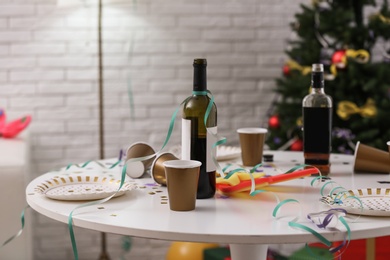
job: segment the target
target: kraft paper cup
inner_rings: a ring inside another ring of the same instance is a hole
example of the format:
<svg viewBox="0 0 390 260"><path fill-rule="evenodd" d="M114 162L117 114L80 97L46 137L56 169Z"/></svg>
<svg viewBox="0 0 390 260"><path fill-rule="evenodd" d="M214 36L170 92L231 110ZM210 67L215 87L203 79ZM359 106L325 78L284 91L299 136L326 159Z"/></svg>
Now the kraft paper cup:
<svg viewBox="0 0 390 260"><path fill-rule="evenodd" d="M138 158L148 156L155 154L155 152L153 148L147 144L142 142L138 142L131 145L130 146L127 150L126 156L127 167L126 171L127 175L133 178L139 178L143 175L145 171L149 169L155 157L155 156L149 159L141 161L137 161L127 162L130 159Z"/></svg>
<svg viewBox="0 0 390 260"><path fill-rule="evenodd" d="M157 155L152 164L150 171L152 177L155 182L163 186L166 186L165 168L163 164L166 161L173 160L177 160L179 159L172 154L173 153L166 152L158 155Z"/></svg>
<svg viewBox="0 0 390 260"><path fill-rule="evenodd" d="M262 162L263 152L265 137L268 131L267 129L263 128L241 128L236 131L239 135L240 144L241 148L241 153L242 161L244 166L254 166Z"/></svg>
<svg viewBox="0 0 390 260"><path fill-rule="evenodd" d="M192 160L170 160L163 163L167 180L168 197L170 209L174 211L190 211L195 209L196 202L197 190L200 167L202 163L198 161Z"/></svg>
<svg viewBox="0 0 390 260"><path fill-rule="evenodd" d="M354 172L379 173L390 173L390 167L389 152L387 152L358 142L355 149L354 160Z"/></svg>

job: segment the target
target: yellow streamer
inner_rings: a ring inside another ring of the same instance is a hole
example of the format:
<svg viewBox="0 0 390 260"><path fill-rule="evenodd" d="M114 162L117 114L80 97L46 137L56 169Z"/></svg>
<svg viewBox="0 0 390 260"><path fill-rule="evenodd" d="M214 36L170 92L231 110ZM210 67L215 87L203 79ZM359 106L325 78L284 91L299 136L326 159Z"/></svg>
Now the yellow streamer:
<svg viewBox="0 0 390 260"><path fill-rule="evenodd" d="M351 58L360 63L366 63L369 61L370 55L368 51L362 49L358 50L347 49L345 55L340 63L345 67L347 64L347 58ZM336 65L338 64L332 64L330 68L331 73L335 76L337 76L337 69Z"/></svg>
<svg viewBox="0 0 390 260"><path fill-rule="evenodd" d="M288 60L290 61L287 61L286 65L291 69L300 71L303 74L301 75L306 75L310 73L311 73L311 67L309 66L303 66L299 65L296 61L292 60Z"/></svg>
<svg viewBox="0 0 390 260"><path fill-rule="evenodd" d="M337 115L342 119L344 120L348 120L353 114L359 114L363 117L375 117L377 113L377 108L376 110L375 102L373 99L369 98L366 103L366 104L359 108L355 103L348 101L343 101L339 102L337 111Z"/></svg>

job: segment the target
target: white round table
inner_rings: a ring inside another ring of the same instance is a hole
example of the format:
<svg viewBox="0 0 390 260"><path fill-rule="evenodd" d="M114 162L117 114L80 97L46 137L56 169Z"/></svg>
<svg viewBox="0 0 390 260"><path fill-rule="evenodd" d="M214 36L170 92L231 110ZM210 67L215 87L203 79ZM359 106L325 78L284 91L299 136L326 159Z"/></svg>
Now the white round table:
<svg viewBox="0 0 390 260"><path fill-rule="evenodd" d="M309 232L289 227L287 217L275 218L272 214L277 204L276 195L280 200L289 199L299 200L299 204L290 205L286 204L280 210L280 216L303 216L299 222L312 228L331 241L342 241L345 237L345 230L326 230L317 228L305 217L307 214L331 209L319 201L321 185L311 186L312 177L303 178L275 184L267 188L270 192L261 193L253 197L244 192L230 197L218 195L211 199L197 200L195 210L187 212L176 212L169 209L166 187L158 186L151 178L135 179L137 189L128 192L124 195L110 200L102 204L77 209L73 214L73 220L74 226L105 232L140 237L176 241L209 242L229 244L233 260L266 259L266 253L269 244L277 244L318 242L317 238ZM331 159L332 166L329 177L339 185L347 189L370 188L386 188L389 184L381 184L377 181L390 182L389 174L352 174L353 156L332 154ZM52 200L44 194L37 192L36 187L46 180L64 172L48 172L34 180L26 188L27 203L36 211L48 217L67 224L70 212L84 202ZM355 221L349 221L351 232L351 239L359 239L390 235L390 217L361 217ZM265 172L272 175L284 172L298 164L303 163L303 154L299 152L280 152L270 151L274 156L274 163L277 167L264 167ZM120 169L117 167L117 178L120 178ZM114 162L114 160L106 160L102 162ZM91 166L89 170L93 171L95 166ZM111 173L116 172L114 167Z"/></svg>

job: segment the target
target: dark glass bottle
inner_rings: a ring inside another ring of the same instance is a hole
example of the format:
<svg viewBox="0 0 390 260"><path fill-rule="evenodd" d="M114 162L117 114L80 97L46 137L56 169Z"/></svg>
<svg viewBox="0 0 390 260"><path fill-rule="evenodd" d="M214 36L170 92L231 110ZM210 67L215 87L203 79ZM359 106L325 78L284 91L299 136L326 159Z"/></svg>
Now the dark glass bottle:
<svg viewBox="0 0 390 260"><path fill-rule="evenodd" d="M194 69L193 88L193 94L186 102L183 107L182 114L182 159L188 159L200 161L202 163L200 171L197 194L197 199L203 199L213 197L216 190L216 168L212 158L212 146L216 140L215 136L217 132L217 109L215 103L212 106L205 126L205 114L208 106L211 101L207 93L207 75L206 71L207 61L206 59L195 59L193 65Z"/></svg>
<svg viewBox="0 0 390 260"><path fill-rule="evenodd" d="M303 145L305 164L316 166L320 170L323 175L328 175L330 171L330 161L329 161L331 149L332 110L332 98L324 93L324 70L322 64L313 64L312 67L311 93L304 97L302 104L303 108Z"/></svg>

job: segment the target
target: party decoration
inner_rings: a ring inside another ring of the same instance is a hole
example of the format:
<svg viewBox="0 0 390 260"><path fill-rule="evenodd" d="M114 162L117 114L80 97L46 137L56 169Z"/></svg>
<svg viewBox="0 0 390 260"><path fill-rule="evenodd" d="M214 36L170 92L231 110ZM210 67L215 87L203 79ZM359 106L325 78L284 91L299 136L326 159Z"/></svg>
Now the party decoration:
<svg viewBox="0 0 390 260"><path fill-rule="evenodd" d="M346 68L347 64L347 58L351 58L355 60L356 62L361 63L366 63L369 61L370 55L368 51L362 49L358 50L346 49L348 50L342 50L336 51L332 57L332 64L330 68L331 73L335 76L337 76L337 69L342 69Z"/></svg>
<svg viewBox="0 0 390 260"><path fill-rule="evenodd" d="M218 247L220 245L213 243L204 243L184 242L173 242L169 248L165 259L168 260L202 260L203 258L203 252L205 249Z"/></svg>
<svg viewBox="0 0 390 260"><path fill-rule="evenodd" d="M274 115L270 117L268 122L268 126L271 128L276 128L280 127L280 123L279 118L277 115Z"/></svg>
<svg viewBox="0 0 390 260"><path fill-rule="evenodd" d="M313 174L318 174L318 169L314 167L302 170L298 170L299 167L290 170L285 173L271 176L264 176L264 174L255 173L246 173L240 170L235 172L233 171L229 173L226 177L222 178L217 178L216 185L217 189L224 194L228 195L234 193L249 191L251 195L255 195L257 191L258 192L262 192L259 189L272 184L275 183L287 181L294 179L311 176ZM250 178L252 174L252 178L249 180L248 175ZM259 168L257 167L255 166L254 168Z"/></svg>
<svg viewBox="0 0 390 260"><path fill-rule="evenodd" d="M340 118L344 120L348 120L351 116L355 114L359 114L363 117L370 118L375 117L377 113L377 109L375 105L375 101L373 99L369 98L366 103L366 104L361 107L358 107L355 103L348 101L343 101L339 102L337 110L337 114Z"/></svg>
<svg viewBox="0 0 390 260"><path fill-rule="evenodd" d="M290 150L295 151L302 151L303 149L303 141L301 139L297 139L294 143L291 144L290 149Z"/></svg>
<svg viewBox="0 0 390 260"><path fill-rule="evenodd" d="M346 64L346 50L337 50L333 55L331 60L334 65L338 68L340 69L345 68Z"/></svg>
<svg viewBox="0 0 390 260"><path fill-rule="evenodd" d="M8 123L6 121L6 114L4 110L0 108L0 137L7 138L12 138L16 136L22 131L30 124L31 120L31 116L29 115L12 121Z"/></svg>
<svg viewBox="0 0 390 260"><path fill-rule="evenodd" d="M290 67L286 64L284 65L282 71L283 69L283 75L285 76L289 76L290 74Z"/></svg>

